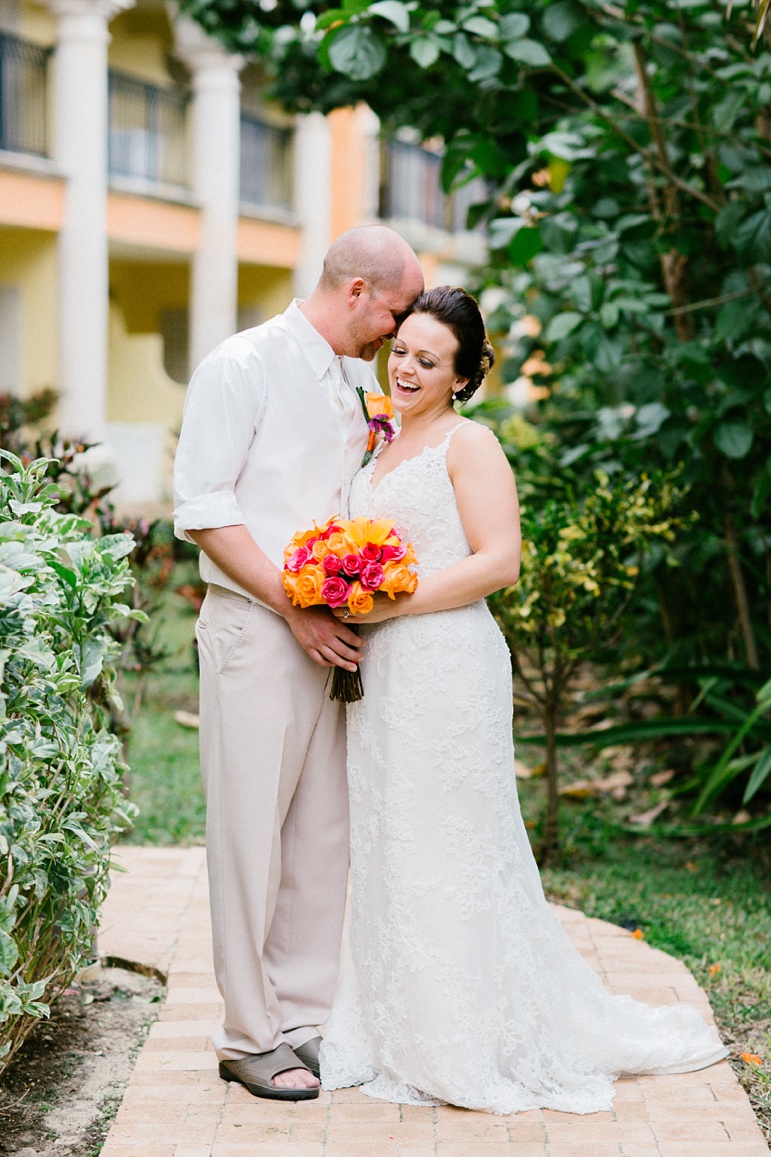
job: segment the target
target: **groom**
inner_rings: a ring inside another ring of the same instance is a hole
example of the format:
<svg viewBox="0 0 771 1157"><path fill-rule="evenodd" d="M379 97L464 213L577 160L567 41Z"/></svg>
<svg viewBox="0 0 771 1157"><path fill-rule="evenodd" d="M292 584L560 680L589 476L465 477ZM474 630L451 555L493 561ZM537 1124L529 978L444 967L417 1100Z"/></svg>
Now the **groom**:
<svg viewBox="0 0 771 1157"><path fill-rule="evenodd" d="M318 1028L328 1017L336 984L348 861L348 829L343 708L328 698L328 667L356 670L362 641L324 608L295 609L280 583L283 550L295 532L344 511L349 484L362 459L369 431L355 389L378 389L368 365L424 286L416 255L397 234L380 225L351 229L330 246L319 283L305 302L294 301L282 315L226 340L199 365L189 387L174 472L176 534L201 546L201 574L209 585L197 628L201 674L200 737L202 771L207 799L207 844L215 970L225 1007L224 1024L214 1036L221 1078L242 1082L255 1096L294 1100L318 1097Z"/></svg>

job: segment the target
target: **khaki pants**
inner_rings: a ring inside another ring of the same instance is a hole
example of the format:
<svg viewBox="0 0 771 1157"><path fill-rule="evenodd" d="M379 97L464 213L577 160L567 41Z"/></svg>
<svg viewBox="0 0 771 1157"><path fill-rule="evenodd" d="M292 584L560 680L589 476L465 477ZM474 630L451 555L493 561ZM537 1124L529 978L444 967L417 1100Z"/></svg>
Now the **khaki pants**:
<svg viewBox="0 0 771 1157"><path fill-rule="evenodd" d="M210 885L215 974L225 1005L225 1019L213 1042L221 1060L272 1050L283 1040L298 1048L327 1020L334 993L338 969L348 861L348 810L343 707L328 698L329 669L316 666L299 646L283 619L254 601L210 585L197 626L201 673L200 737L202 770L207 803L207 854Z"/></svg>

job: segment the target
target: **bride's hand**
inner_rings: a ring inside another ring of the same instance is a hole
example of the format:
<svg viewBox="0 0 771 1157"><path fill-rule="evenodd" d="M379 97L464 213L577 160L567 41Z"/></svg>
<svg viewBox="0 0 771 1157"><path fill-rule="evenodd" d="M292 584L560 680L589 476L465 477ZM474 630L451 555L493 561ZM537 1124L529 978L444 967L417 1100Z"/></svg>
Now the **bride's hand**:
<svg viewBox="0 0 771 1157"><path fill-rule="evenodd" d="M399 594L393 599L382 593L373 594L374 604L373 610L366 614L351 614L346 607L340 607L334 610L333 614L340 620L345 622L347 626L353 626L380 623L403 613L404 601L409 599L411 595Z"/></svg>

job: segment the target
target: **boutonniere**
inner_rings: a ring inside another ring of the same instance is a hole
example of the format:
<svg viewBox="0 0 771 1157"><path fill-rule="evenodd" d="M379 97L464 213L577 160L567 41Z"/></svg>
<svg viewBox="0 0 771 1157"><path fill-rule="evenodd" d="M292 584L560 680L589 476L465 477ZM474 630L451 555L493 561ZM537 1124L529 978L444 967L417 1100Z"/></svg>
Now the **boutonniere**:
<svg viewBox="0 0 771 1157"><path fill-rule="evenodd" d="M393 407L390 397L382 394L371 392L365 393L361 387L356 388L362 405L369 429L369 436L366 450L361 464L362 468L370 461L377 441L378 435L382 435L387 443L391 442L396 432Z"/></svg>

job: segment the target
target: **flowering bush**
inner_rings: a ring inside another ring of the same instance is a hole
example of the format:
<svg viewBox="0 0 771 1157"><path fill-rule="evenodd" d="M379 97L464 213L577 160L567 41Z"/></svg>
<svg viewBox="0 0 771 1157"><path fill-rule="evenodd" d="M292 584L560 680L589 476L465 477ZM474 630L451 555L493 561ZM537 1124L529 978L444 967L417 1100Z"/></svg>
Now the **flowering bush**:
<svg viewBox="0 0 771 1157"><path fill-rule="evenodd" d="M119 741L106 726L109 704L116 699L114 663L119 647L108 629L119 618L141 615L120 601L132 581L126 560L135 543L128 533L91 537L92 524L73 513L57 513L58 489L45 480L50 463L42 458L25 465L14 454L0 450L6 471L0 471L0 1072L34 1025L91 954L98 911L108 886L109 848L114 835L129 825L132 807L123 800Z"/></svg>

